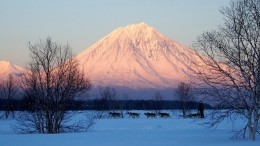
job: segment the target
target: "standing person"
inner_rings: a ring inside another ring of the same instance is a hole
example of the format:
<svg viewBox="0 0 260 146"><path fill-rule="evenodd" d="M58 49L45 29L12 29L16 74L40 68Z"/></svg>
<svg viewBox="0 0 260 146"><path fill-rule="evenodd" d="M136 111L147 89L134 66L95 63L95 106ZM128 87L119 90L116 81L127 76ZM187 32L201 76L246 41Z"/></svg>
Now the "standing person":
<svg viewBox="0 0 260 146"><path fill-rule="evenodd" d="M204 118L204 104L200 101L198 109L199 115L200 113L200 118Z"/></svg>

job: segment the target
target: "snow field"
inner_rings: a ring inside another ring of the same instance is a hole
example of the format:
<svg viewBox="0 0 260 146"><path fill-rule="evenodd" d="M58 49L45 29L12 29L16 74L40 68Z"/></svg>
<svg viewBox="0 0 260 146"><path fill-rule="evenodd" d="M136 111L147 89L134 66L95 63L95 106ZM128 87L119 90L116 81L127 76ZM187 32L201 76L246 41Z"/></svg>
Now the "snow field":
<svg viewBox="0 0 260 146"><path fill-rule="evenodd" d="M247 139L231 139L232 133L232 127L230 122L221 123L217 129L209 129L201 125L205 120L199 119L187 119L179 118L177 115L170 112L172 118L147 118L142 114L146 111L135 111L141 113L141 117L137 119L128 118L128 115L125 115L124 119L103 118L97 120L95 125L87 132L77 133L48 134L17 134L12 131L11 126L16 122L12 119L0 119L0 146L87 146L85 145L94 146L225 146L223 145L232 146L259 146L260 142L259 136L255 143ZM76 120L80 117L85 118L85 112L81 112L75 119ZM238 126L243 124L243 120L238 121Z"/></svg>

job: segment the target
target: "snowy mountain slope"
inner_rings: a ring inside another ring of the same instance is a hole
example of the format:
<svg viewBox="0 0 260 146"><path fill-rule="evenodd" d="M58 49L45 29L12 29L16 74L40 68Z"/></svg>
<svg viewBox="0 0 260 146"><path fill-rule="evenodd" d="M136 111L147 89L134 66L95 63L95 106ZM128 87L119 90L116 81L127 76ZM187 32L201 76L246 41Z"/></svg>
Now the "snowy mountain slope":
<svg viewBox="0 0 260 146"><path fill-rule="evenodd" d="M144 23L140 23L118 28L102 39L78 55L77 58L86 73L96 86L115 86L135 88L167 88L175 86L181 81L187 80L188 71L186 66L189 65L189 61L194 55L193 51L187 48L158 32L155 28L151 27Z"/></svg>
<svg viewBox="0 0 260 146"><path fill-rule="evenodd" d="M2 81L8 78L9 75L17 76L17 77L21 76L21 71L24 70L23 68L16 65L14 65L7 61L0 61L0 81Z"/></svg>

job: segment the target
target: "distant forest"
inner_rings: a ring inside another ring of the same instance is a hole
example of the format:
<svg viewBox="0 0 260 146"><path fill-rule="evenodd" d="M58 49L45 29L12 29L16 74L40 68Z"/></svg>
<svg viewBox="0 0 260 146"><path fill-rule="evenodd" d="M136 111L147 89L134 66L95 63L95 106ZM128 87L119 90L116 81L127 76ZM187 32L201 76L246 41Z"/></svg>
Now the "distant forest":
<svg viewBox="0 0 260 146"><path fill-rule="evenodd" d="M178 109L182 109L181 105L182 105L180 101L166 100L157 101L155 100L113 100L109 101L100 99L94 99L96 100L81 101L79 100L69 101L67 107L66 105L66 110L161 110ZM31 103L30 102L23 100L12 100L12 102L11 103L4 99L0 99L0 110L5 111L8 107L10 110L10 106L13 111L21 111L30 110L31 106L27 103ZM189 107L189 109L197 109L199 104L200 103L196 102L193 101L188 103ZM213 108L210 104L205 104L205 109L211 109ZM5 106L9 104L9 107Z"/></svg>

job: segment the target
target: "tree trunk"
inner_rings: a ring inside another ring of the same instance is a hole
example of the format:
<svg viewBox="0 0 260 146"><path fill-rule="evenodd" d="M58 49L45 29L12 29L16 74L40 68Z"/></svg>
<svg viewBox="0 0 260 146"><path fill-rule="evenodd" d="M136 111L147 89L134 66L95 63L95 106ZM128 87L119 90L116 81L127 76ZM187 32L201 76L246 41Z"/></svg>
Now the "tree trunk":
<svg viewBox="0 0 260 146"><path fill-rule="evenodd" d="M256 134L258 126L258 121L259 119L258 114L258 110L255 110L254 113L254 119L252 132L252 136L251 140L255 141Z"/></svg>
<svg viewBox="0 0 260 146"><path fill-rule="evenodd" d="M186 113L185 109L182 109L183 115L183 117L186 117Z"/></svg>
<svg viewBox="0 0 260 146"><path fill-rule="evenodd" d="M258 124L258 121L259 117L258 116L258 112L254 110L255 111L249 111L248 116L248 120L249 136L250 140L255 141Z"/></svg>

